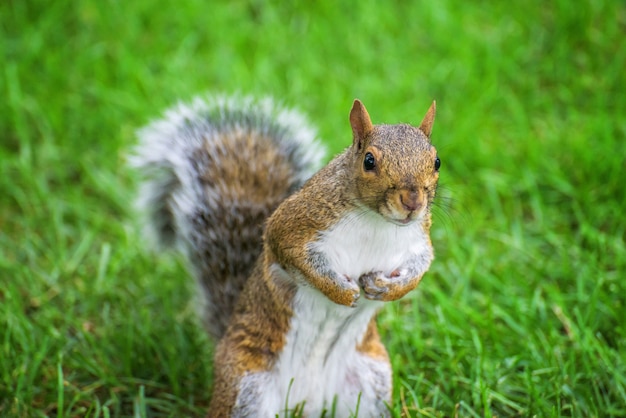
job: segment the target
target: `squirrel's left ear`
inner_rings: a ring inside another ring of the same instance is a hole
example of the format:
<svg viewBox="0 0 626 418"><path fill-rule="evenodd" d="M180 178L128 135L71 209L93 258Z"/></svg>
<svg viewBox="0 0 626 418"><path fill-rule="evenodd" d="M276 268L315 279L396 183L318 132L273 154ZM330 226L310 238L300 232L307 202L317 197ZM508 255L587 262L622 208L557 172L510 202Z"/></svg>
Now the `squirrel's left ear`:
<svg viewBox="0 0 626 418"><path fill-rule="evenodd" d="M350 114L350 122L353 133L353 142L357 147L358 151L362 148L365 137L370 133L373 128L370 117L365 107L359 99L355 99Z"/></svg>
<svg viewBox="0 0 626 418"><path fill-rule="evenodd" d="M419 128L426 136L426 137L430 139L436 111L436 101L433 101L432 105L431 105L423 119L419 127Z"/></svg>

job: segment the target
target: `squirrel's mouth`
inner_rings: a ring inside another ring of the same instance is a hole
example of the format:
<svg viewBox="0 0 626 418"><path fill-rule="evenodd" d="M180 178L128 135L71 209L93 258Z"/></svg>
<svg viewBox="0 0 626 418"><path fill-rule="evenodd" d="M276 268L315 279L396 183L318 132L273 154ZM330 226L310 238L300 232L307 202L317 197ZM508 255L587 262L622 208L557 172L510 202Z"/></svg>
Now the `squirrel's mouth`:
<svg viewBox="0 0 626 418"><path fill-rule="evenodd" d="M379 210L379 214L387 221L399 226L407 226L412 224L420 219L423 211L417 210L413 211L409 211L393 210L388 207L384 207Z"/></svg>
<svg viewBox="0 0 626 418"><path fill-rule="evenodd" d="M399 226L407 226L420 221L423 217L426 211L424 206L417 207L413 210L407 210L407 208L398 207L397 205L393 205L388 199L383 205L379 206L378 213L387 221Z"/></svg>
<svg viewBox="0 0 626 418"><path fill-rule="evenodd" d="M411 212L404 218L398 219L392 218L388 218L391 222L399 226L407 226L417 221L418 217L415 212Z"/></svg>

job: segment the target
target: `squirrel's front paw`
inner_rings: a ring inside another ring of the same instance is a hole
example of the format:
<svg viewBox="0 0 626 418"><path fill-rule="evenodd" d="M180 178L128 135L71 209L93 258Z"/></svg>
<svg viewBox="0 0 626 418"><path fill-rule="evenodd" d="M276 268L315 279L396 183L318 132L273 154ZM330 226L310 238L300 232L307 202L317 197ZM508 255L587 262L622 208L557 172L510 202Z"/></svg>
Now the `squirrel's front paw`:
<svg viewBox="0 0 626 418"><path fill-rule="evenodd" d="M364 296L368 299L382 301L391 301L399 299L415 287L419 281L419 277L411 279L406 273L402 274L397 270L394 271L387 275L380 271L367 273L359 277L359 283L364 292Z"/></svg>
<svg viewBox="0 0 626 418"><path fill-rule="evenodd" d="M375 300L383 300L386 293L388 293L392 278L390 277L386 277L383 272L377 271L379 272L372 272L364 274L359 277L359 283L364 292L364 296L368 299Z"/></svg>
<svg viewBox="0 0 626 418"><path fill-rule="evenodd" d="M336 279L337 287L327 293L325 292L328 297L336 303L343 305L352 307L356 306L356 303L360 296L360 289L358 283L347 275L338 275Z"/></svg>

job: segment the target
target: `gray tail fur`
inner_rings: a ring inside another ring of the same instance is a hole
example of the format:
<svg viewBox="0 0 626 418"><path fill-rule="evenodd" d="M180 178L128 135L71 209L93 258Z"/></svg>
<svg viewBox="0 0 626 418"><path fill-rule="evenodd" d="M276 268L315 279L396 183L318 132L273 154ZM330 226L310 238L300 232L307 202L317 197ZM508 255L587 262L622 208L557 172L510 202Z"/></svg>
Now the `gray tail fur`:
<svg viewBox="0 0 626 418"><path fill-rule="evenodd" d="M138 131L139 143L129 162L143 175L138 201L139 209L147 215L146 231L161 248L175 247L182 251L200 290L205 325L209 333L218 338L224 333L238 297L262 250L263 223L280 202L304 183L320 167L324 157L324 150L312 128L299 113L278 107L271 99L218 97L206 99L197 99L189 105L180 104L166 111L163 118Z"/></svg>

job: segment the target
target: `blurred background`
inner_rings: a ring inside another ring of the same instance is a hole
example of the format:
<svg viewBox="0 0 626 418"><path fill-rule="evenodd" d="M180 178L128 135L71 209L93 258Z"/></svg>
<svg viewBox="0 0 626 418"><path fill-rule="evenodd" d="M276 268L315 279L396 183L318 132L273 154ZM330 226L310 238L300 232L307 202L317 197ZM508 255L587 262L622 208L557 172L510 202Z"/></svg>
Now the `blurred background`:
<svg viewBox="0 0 626 418"><path fill-rule="evenodd" d="M212 345L196 325L192 286L178 257L151 254L136 225L131 205L137 176L126 167L126 156L135 142L134 132L173 104L204 93L239 93L273 97L306 113L334 154L350 144L349 109L355 97L364 101L375 123L419 122L434 98L438 111L432 138L443 163L432 237L438 257L418 290L399 303L390 304L380 316L380 327L394 366L394 415L399 416L626 416L626 215L625 159L626 146L626 5L620 1L374 1L265 2L253 0L156 2L4 0L0 8L0 416L202 416L210 398Z"/></svg>

